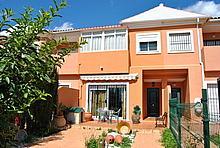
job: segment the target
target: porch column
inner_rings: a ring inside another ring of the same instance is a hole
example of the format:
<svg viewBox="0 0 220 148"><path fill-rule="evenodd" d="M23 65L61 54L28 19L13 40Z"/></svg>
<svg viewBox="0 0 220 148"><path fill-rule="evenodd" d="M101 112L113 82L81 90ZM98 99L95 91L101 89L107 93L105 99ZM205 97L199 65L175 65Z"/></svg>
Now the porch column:
<svg viewBox="0 0 220 148"><path fill-rule="evenodd" d="M170 123L169 112L169 101L171 93L171 85L167 85L166 90L166 98L165 102L166 100L165 111L166 112L168 113L167 118L168 118L167 121L167 127L169 128Z"/></svg>
<svg viewBox="0 0 220 148"><path fill-rule="evenodd" d="M166 104L167 96L166 98L167 94L167 89L166 91L167 87L167 79L163 79L162 82L162 116L164 112L166 112L167 107L166 106L167 102Z"/></svg>

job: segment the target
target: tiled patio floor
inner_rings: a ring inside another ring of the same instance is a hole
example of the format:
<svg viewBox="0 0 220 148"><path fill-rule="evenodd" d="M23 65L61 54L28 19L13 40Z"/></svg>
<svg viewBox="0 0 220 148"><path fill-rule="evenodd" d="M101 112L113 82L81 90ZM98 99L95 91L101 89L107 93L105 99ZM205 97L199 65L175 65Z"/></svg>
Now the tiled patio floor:
<svg viewBox="0 0 220 148"><path fill-rule="evenodd" d="M129 122L131 126L131 129L134 130L161 130L164 128L160 127L155 128L155 122L153 121L142 121L141 123L137 124L133 124L130 122ZM106 122L90 121L89 122L85 122L80 124L79 126L95 127L99 128L97 127L107 128L107 129L109 128L116 129L117 122L115 121L113 121L113 123Z"/></svg>
<svg viewBox="0 0 220 148"><path fill-rule="evenodd" d="M89 138L92 135L96 136L101 134L103 130L104 131L105 131L110 128L115 130L116 126L116 123L108 124L110 123L103 122L92 121L88 122L82 123L78 125L74 125L69 129L58 133L49 137L45 138L34 144L30 147L37 148L85 148L85 139ZM140 124L132 125L131 123L132 130L136 130L138 131L134 142L132 146L132 148L138 148L143 147L143 148L147 147L158 148L162 147L160 141L159 143L161 132L163 128L155 128L154 126L154 122L141 122Z"/></svg>

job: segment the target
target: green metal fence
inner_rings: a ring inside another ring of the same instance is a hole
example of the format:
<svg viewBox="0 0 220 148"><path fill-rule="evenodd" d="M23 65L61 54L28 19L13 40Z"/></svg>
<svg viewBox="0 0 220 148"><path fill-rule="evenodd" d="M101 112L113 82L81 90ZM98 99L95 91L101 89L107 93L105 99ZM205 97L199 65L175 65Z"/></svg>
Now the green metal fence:
<svg viewBox="0 0 220 148"><path fill-rule="evenodd" d="M209 131L210 133L209 122L208 110L207 99L207 94L206 89L202 90L203 94L203 96L201 100L201 103L179 103L177 98L170 98L169 104L170 108L170 114L169 112L170 120L170 128L177 142L178 148L184 147L185 148L210 148L210 136ZM213 145L213 143L212 142L212 147L218 147L217 145Z"/></svg>

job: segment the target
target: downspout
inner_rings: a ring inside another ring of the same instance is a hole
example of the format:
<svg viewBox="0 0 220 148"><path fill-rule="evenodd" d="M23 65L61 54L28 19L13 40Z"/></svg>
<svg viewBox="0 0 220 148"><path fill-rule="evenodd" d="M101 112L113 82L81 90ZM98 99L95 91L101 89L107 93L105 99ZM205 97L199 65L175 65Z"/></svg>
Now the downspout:
<svg viewBox="0 0 220 148"><path fill-rule="evenodd" d="M205 81L204 66L204 64L202 60L201 45L201 41L199 27L200 20L198 17L196 21L197 21L196 27L197 25L197 29L198 43L198 47L199 61L201 66L202 74L202 88L205 89L206 88Z"/></svg>

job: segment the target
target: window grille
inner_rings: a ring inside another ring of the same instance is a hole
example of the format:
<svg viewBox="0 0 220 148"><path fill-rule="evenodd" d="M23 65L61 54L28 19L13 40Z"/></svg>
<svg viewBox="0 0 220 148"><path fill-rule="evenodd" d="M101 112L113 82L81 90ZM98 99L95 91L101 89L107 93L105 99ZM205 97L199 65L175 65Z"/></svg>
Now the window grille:
<svg viewBox="0 0 220 148"><path fill-rule="evenodd" d="M192 37L190 32L186 32L182 33L169 33L169 49L172 53L172 51L175 51L173 52L178 51L176 52L181 51L179 52L184 51L191 51L193 50L192 41Z"/></svg>

